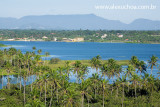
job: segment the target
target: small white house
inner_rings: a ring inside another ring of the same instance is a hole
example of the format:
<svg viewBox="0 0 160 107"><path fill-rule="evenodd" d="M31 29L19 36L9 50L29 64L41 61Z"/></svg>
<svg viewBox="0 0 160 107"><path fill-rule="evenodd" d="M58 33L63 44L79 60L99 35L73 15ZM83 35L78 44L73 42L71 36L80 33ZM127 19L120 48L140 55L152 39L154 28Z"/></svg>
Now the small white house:
<svg viewBox="0 0 160 107"><path fill-rule="evenodd" d="M107 37L107 34L105 34L100 37L103 39Z"/></svg>
<svg viewBox="0 0 160 107"><path fill-rule="evenodd" d="M48 37L44 36L43 35L42 39L48 39Z"/></svg>
<svg viewBox="0 0 160 107"><path fill-rule="evenodd" d="M122 35L118 35L119 38L122 38L124 36Z"/></svg>

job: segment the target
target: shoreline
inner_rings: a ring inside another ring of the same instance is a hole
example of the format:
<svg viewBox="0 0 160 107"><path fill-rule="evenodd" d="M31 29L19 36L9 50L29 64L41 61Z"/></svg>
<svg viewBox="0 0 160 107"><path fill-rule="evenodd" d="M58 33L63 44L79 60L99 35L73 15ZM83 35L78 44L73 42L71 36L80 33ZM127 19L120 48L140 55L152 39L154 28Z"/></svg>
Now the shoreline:
<svg viewBox="0 0 160 107"><path fill-rule="evenodd" d="M99 41L95 42L86 41L80 42L73 42L59 41L41 41L37 40L33 41L27 41L23 40L25 41L21 40L16 40L12 41L6 40L0 40L0 41L13 42L17 42L15 41L20 42L58 42L71 43L120 43L133 44L160 44L160 43L151 43L153 42L148 43L150 42L142 43L128 42L122 42L124 41L118 42L97 42ZM7 47L9 46L4 46ZM1 47L1 46L0 45L0 47Z"/></svg>

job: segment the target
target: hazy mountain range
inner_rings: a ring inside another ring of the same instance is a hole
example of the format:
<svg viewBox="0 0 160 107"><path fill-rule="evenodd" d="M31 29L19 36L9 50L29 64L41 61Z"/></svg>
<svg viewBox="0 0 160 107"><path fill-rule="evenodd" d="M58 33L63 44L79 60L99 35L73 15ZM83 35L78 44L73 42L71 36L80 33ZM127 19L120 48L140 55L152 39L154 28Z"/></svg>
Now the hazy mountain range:
<svg viewBox="0 0 160 107"><path fill-rule="evenodd" d="M117 20L108 20L101 17L97 16L93 14L87 14L83 15L51 15L33 16L26 16L19 19L13 18L0 18L0 29L43 29L62 30L77 30L82 29L97 30L101 29L110 30L160 30L160 21L155 21L144 19L138 19L129 24L126 24L121 22Z"/></svg>

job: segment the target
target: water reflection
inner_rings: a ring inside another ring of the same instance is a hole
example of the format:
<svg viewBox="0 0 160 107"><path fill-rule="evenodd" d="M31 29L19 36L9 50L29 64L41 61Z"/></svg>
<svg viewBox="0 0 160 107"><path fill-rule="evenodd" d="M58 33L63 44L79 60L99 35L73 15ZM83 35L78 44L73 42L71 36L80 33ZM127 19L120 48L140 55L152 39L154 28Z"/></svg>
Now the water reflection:
<svg viewBox="0 0 160 107"><path fill-rule="evenodd" d="M17 84L21 82L22 86L24 82L23 77L16 75L9 75L10 83L11 84ZM0 89L2 89L2 84L4 88L5 86L6 88L8 81L8 76L4 75L3 78L1 75L0 80ZM36 80L36 75L30 75L32 76L28 76L26 80L26 85L28 85L32 83ZM3 85L2 83L3 81Z"/></svg>
<svg viewBox="0 0 160 107"><path fill-rule="evenodd" d="M20 80L22 85L23 85L23 77L21 77L17 75L11 75L9 76L10 80L10 84L15 84L20 83ZM2 82L3 80L3 85L4 87L7 86L8 78L9 77L5 75L3 76L4 77L0 76L0 89L2 89ZM92 73L93 74L97 73L96 69L94 69L90 67L87 69L90 71L86 74L85 75L85 79L92 77ZM28 85L32 83L36 80L36 75L30 75L32 76L28 76L26 80L26 85ZM72 72L71 71L70 76L69 82L76 82L76 74L72 74L74 73ZM153 74L156 79L158 76L158 74L156 73L160 71L156 68L153 69ZM125 71L126 71L127 66L123 66L122 69L124 72L123 71L120 75L121 78L123 76ZM116 81L116 77L112 78L114 79L110 78L109 80L106 75L105 79L106 79L110 82L108 83L112 83L115 79ZM147 69L147 71L146 73L152 74L150 73L151 69ZM102 73L100 72L98 73L100 78L101 78ZM140 75L140 72L137 73L138 72L135 72L139 75ZM101 69L97 70L100 71L100 70ZM103 76L102 78L104 78ZM143 74L142 75L143 77Z"/></svg>

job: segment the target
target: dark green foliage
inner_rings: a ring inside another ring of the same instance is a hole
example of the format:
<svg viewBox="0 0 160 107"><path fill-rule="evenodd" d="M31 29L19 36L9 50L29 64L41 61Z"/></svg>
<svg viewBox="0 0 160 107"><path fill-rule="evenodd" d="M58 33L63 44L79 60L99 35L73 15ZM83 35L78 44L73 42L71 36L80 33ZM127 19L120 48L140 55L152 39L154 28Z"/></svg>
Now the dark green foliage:
<svg viewBox="0 0 160 107"><path fill-rule="evenodd" d="M150 75L146 69L146 64L135 56L132 57L130 63L125 71L122 70L122 66L118 64L116 60L112 59L105 61L107 63L102 63L100 56L96 56L90 60L92 67L96 69L96 73L92 74L91 78L86 78L86 75L89 73L88 66L83 64L81 61L76 61L73 63L66 61L64 67L60 67L57 69L52 70L49 66L40 63L40 55L33 54L32 52L27 52L23 54L19 51L13 48L3 50L5 51L0 51L1 65L0 64L2 74L5 70L9 75L11 71L12 72L16 72L18 74L17 77L21 76L24 81L23 85L21 83L12 85L12 84L3 87L0 91L0 107L50 107L89 107L100 107L104 105L104 107L121 107L123 104L123 107L159 107L160 95L160 82L159 78L155 78L152 74ZM26 77L31 75L36 75L36 81L29 85L24 85L28 81ZM149 61L153 67L157 66L157 57L152 56ZM70 82L69 79L71 72L76 75L76 82ZM50 60L51 65L57 63L61 60L57 58L54 58ZM11 79L7 76L6 76L9 84ZM137 75L137 72L140 72L140 75ZM121 76L121 72L125 73ZM0 83L2 80L0 77ZM106 77L106 79L103 78Z"/></svg>
<svg viewBox="0 0 160 107"><path fill-rule="evenodd" d="M59 58L51 58L49 63L52 64L56 64L61 61L60 60Z"/></svg>

